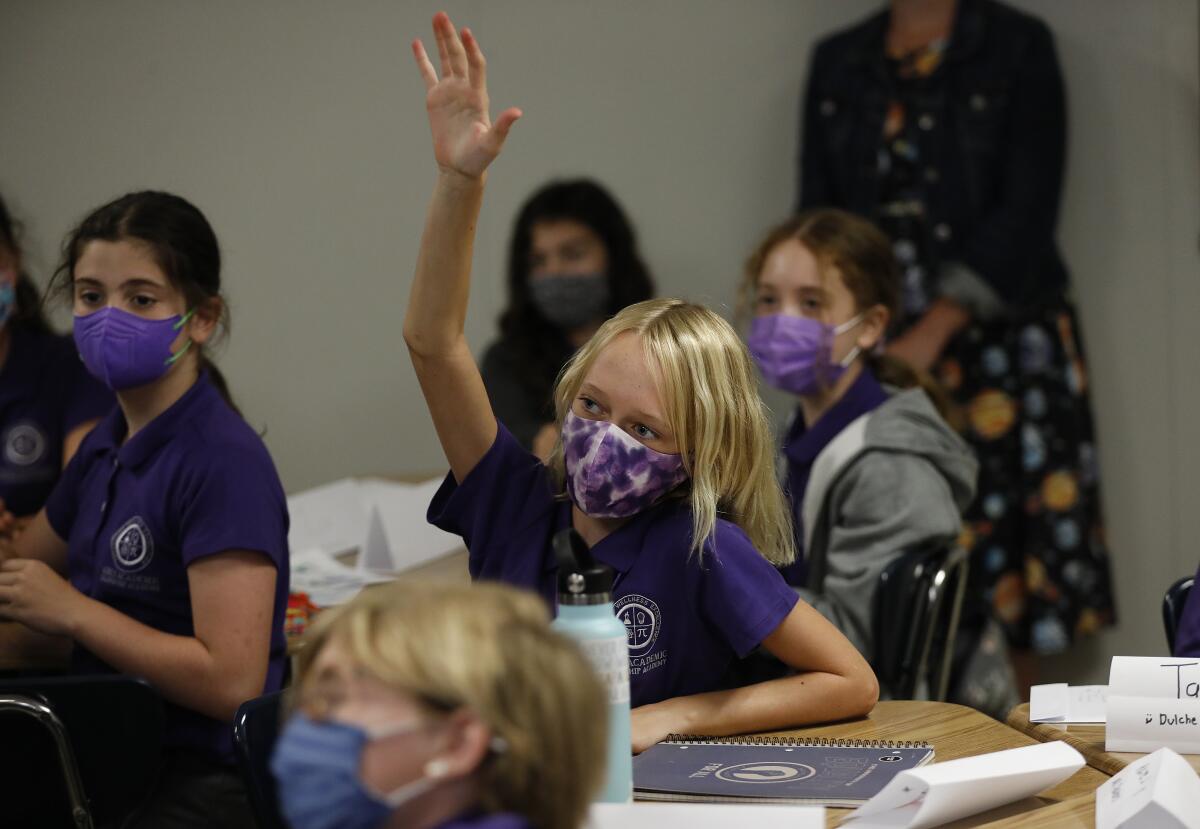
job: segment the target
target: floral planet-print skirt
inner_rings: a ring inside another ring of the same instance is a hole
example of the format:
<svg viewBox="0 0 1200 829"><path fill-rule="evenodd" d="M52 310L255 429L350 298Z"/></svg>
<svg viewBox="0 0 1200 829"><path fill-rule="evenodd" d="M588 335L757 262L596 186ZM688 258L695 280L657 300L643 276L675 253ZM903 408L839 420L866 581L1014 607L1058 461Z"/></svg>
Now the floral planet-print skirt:
<svg viewBox="0 0 1200 829"><path fill-rule="evenodd" d="M936 377L961 407L966 436L981 462L977 498L964 517L963 546L971 552L971 597L988 603L1014 647L1051 655L1066 650L1077 636L1085 636L1115 622L1115 609L1099 494L1099 470L1088 391L1088 377L1074 310L1066 301L1012 318L972 325L953 340L935 369Z"/></svg>

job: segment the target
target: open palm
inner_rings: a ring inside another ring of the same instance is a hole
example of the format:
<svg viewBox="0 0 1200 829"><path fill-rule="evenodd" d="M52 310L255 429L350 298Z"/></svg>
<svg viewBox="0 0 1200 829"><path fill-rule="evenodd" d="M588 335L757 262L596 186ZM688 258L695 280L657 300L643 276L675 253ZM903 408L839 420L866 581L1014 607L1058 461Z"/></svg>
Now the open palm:
<svg viewBox="0 0 1200 829"><path fill-rule="evenodd" d="M427 90L426 104L433 140L435 160L442 170L472 177L481 177L490 164L498 155L512 125L521 115L520 109L510 108L501 113L494 123L489 118L485 60L478 43L467 28L459 35L446 13L440 12L432 19L441 65L440 80L419 38L412 43L413 53Z"/></svg>

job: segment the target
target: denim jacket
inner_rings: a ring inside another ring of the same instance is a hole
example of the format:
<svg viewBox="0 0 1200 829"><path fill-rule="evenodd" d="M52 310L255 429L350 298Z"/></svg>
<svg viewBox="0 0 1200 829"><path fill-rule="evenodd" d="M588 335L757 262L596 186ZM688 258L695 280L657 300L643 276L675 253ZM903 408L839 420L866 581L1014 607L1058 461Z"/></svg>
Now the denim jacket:
<svg viewBox="0 0 1200 829"><path fill-rule="evenodd" d="M1067 273L1054 239L1065 161L1065 109L1063 84L1051 34L1043 22L993 0L960 0L951 40L942 64L918 93L915 117L920 129L926 207L939 262L961 263L981 277L1010 311L1055 301L1067 288ZM836 206L873 218L880 199L877 161L892 84L886 65L884 42L890 15L886 9L862 23L824 39L814 51L802 113L798 208Z"/></svg>

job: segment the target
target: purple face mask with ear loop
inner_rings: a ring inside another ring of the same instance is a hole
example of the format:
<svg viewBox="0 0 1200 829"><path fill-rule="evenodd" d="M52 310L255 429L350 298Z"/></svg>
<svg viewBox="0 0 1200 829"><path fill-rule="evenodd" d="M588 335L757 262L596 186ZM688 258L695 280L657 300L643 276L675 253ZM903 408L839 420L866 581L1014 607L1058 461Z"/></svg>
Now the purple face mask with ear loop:
<svg viewBox="0 0 1200 829"><path fill-rule="evenodd" d="M862 313L836 327L811 318L784 314L755 317L746 343L767 383L773 387L801 396L811 395L836 383L861 352L861 348L857 345L839 362L832 362L831 353L834 337L860 324L864 318Z"/></svg>
<svg viewBox="0 0 1200 829"><path fill-rule="evenodd" d="M567 491L572 501L586 514L592 517L615 518L629 517L649 507L688 478L682 456L659 452L644 445L612 422L582 418L569 411L564 421L562 436Z"/></svg>
<svg viewBox="0 0 1200 829"><path fill-rule="evenodd" d="M74 320L74 339L81 358L89 372L114 392L141 386L160 379L192 346L191 339L177 352L171 351L180 331L194 313L194 309L186 314L159 320L149 320L110 306L84 316L76 316Z"/></svg>

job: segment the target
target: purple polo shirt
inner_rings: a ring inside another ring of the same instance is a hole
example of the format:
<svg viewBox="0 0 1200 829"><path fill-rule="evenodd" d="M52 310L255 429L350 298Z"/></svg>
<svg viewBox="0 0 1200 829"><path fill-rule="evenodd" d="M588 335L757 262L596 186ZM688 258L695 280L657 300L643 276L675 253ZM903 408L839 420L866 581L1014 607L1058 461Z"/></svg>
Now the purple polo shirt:
<svg viewBox="0 0 1200 829"><path fill-rule="evenodd" d="M634 707L718 688L729 664L753 651L787 616L798 598L734 523L718 519L714 537L705 544L702 560L691 552L692 514L685 502L669 499L636 515L592 548L594 557L615 569L614 606L627 629L630 651L631 700ZM571 523L571 503L555 497L548 469L500 424L494 445L460 485L449 474L427 512L432 524L462 536L470 552L469 566L472 578L503 581L537 591L553 609L556 602L556 565L551 544L553 534Z"/></svg>
<svg viewBox="0 0 1200 829"><path fill-rule="evenodd" d="M1191 590L1182 612L1176 634L1174 656L1179 657L1200 657L1200 569L1196 576L1196 583Z"/></svg>
<svg viewBox="0 0 1200 829"><path fill-rule="evenodd" d="M88 373L80 360L72 338L12 325L9 355L0 370L0 497L9 511L18 516L33 515L41 509L62 472L64 440L69 433L81 424L98 419L115 407L115 399L110 391Z"/></svg>
<svg viewBox="0 0 1200 829"><path fill-rule="evenodd" d="M284 622L288 592L287 507L284 493L267 449L252 428L228 406L205 374L174 404L126 442L127 424L119 408L112 412L87 436L46 504L47 516L55 532L68 541L68 575L75 589L151 627L176 635L194 636L187 567L197 559L231 550L262 552L277 568L268 674L262 692L280 689L286 658ZM167 702L166 745L195 750L222 761L233 762L232 725ZM113 669L77 644L71 660L74 673L113 673Z"/></svg>
<svg viewBox="0 0 1200 829"><path fill-rule="evenodd" d="M802 519L802 505L814 462L823 449L853 421L877 408L888 399L888 394L879 383L870 369L864 366L859 376L833 406L821 416L811 428L806 427L801 410L797 409L792 425L785 438L782 449L787 461L787 476L785 489L791 503L797 551L796 561L780 569L788 584L805 587L807 568L803 546L804 530Z"/></svg>

